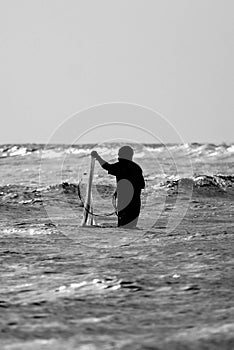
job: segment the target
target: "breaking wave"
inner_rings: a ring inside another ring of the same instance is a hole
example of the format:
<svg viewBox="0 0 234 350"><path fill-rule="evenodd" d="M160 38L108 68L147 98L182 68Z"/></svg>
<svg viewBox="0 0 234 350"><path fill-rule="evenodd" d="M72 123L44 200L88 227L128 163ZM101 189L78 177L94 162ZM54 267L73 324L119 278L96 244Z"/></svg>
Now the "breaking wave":
<svg viewBox="0 0 234 350"><path fill-rule="evenodd" d="M14 185L9 184L4 186L0 186L0 204L20 204L24 205L43 204L43 201L47 201L49 200L53 201L58 199L64 200L64 198L76 201L81 206L83 206L83 202L85 197L86 185L80 183L78 184L64 182L60 184L57 184L45 187L31 187L20 185ZM103 198L107 197L112 195L114 191L114 186L105 184L97 184L96 188L100 194L101 193Z"/></svg>
<svg viewBox="0 0 234 350"><path fill-rule="evenodd" d="M192 178L185 178L170 180L168 180L160 186L166 186L169 193L178 193L179 189L185 190L188 188L192 189L193 195L207 196L228 195L234 195L234 175L226 175L219 174L215 175L196 175Z"/></svg>
<svg viewBox="0 0 234 350"><path fill-rule="evenodd" d="M64 200L65 198L69 201L73 202L82 207L86 189L85 185L81 183L77 184L65 182L64 183L43 187L31 187L20 185L10 185L0 186L0 205L6 204L33 205L42 205L44 201ZM170 178L155 185L155 181L151 184L150 178L148 179L146 189L149 189L157 194L158 189L162 187L166 189L169 195L176 195L180 189L185 191L188 190L193 192L193 196L197 195L202 196L234 195L234 175L226 175L218 174L216 175L195 175L191 178ZM111 184L96 184L96 189L103 198L111 198L116 187Z"/></svg>
<svg viewBox="0 0 234 350"><path fill-rule="evenodd" d="M89 155L92 149L95 149L103 154L111 156L116 156L116 150L122 145L119 143L109 143L100 145L90 144L66 145L56 145L52 144L48 145L40 144L10 144L0 145L0 158L27 156L33 154L45 158L54 158L61 157L67 154L73 154L81 157ZM223 143L218 145L210 143L208 144L193 143L189 144L136 144L132 145L135 150L135 158L143 158L148 153L157 154L170 152L172 154L176 155L180 154L181 155L185 154L193 158L193 157L202 156L211 158L214 157L229 157L234 156L234 144L227 144Z"/></svg>

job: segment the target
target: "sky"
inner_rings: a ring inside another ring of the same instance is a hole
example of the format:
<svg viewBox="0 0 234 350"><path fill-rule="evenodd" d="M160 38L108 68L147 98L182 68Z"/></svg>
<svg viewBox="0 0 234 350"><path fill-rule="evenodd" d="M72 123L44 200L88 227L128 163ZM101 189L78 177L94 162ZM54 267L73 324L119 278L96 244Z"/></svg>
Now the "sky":
<svg viewBox="0 0 234 350"><path fill-rule="evenodd" d="M101 140L123 137L151 142L150 132L166 142L198 142L229 143L234 142L234 100L233 96L234 86L234 48L233 44L234 24L234 0L0 0L0 91L1 95L0 116L2 125L0 129L0 143L40 143L55 142L64 143L79 142L81 134L83 142L97 142ZM109 128L99 128L103 124L110 123ZM139 129L144 127L147 131L139 135ZM91 128L97 132L86 132ZM130 123L133 127L128 127L124 124Z"/></svg>

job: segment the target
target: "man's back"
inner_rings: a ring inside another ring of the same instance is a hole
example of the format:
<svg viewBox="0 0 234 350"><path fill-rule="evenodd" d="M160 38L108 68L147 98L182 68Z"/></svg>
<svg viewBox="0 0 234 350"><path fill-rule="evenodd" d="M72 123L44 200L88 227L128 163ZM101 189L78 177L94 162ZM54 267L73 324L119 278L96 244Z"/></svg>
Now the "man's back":
<svg viewBox="0 0 234 350"><path fill-rule="evenodd" d="M117 183L119 183L119 181L124 179L129 181L132 185L134 189L134 191L140 192L140 190L144 188L145 184L144 179L142 174L142 170L139 165L131 160L123 159L119 159L119 161L113 164L105 163L102 167L106 170L107 170L109 174L116 176Z"/></svg>

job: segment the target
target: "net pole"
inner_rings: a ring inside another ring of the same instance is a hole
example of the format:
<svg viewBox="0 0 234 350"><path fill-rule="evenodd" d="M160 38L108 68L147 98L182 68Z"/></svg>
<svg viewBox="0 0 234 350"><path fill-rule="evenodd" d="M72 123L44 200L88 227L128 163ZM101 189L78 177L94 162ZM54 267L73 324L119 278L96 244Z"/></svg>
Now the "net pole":
<svg viewBox="0 0 234 350"><path fill-rule="evenodd" d="M92 194L91 196L92 190L92 185L94 173L95 159L95 158L91 156L91 160L90 167L88 183L86 195L85 205L84 206L83 215L81 223L81 226L86 226L88 222L90 209L92 208L91 202L92 198ZM91 224L92 222L94 220L91 220Z"/></svg>

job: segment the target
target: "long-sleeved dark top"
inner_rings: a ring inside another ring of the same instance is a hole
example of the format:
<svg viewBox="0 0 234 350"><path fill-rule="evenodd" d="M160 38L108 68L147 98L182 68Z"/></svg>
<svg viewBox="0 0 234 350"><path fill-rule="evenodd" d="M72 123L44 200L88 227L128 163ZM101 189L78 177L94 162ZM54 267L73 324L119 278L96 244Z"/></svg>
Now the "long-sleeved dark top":
<svg viewBox="0 0 234 350"><path fill-rule="evenodd" d="M136 194L140 194L141 190L145 188L145 183L141 167L137 164L131 160L123 159L120 158L119 161L113 164L107 163L107 162L102 165L103 168L108 171L109 174L116 176L117 184L117 192L118 190L118 183L121 183L120 179L121 180L128 180L131 184L133 187L135 195Z"/></svg>

